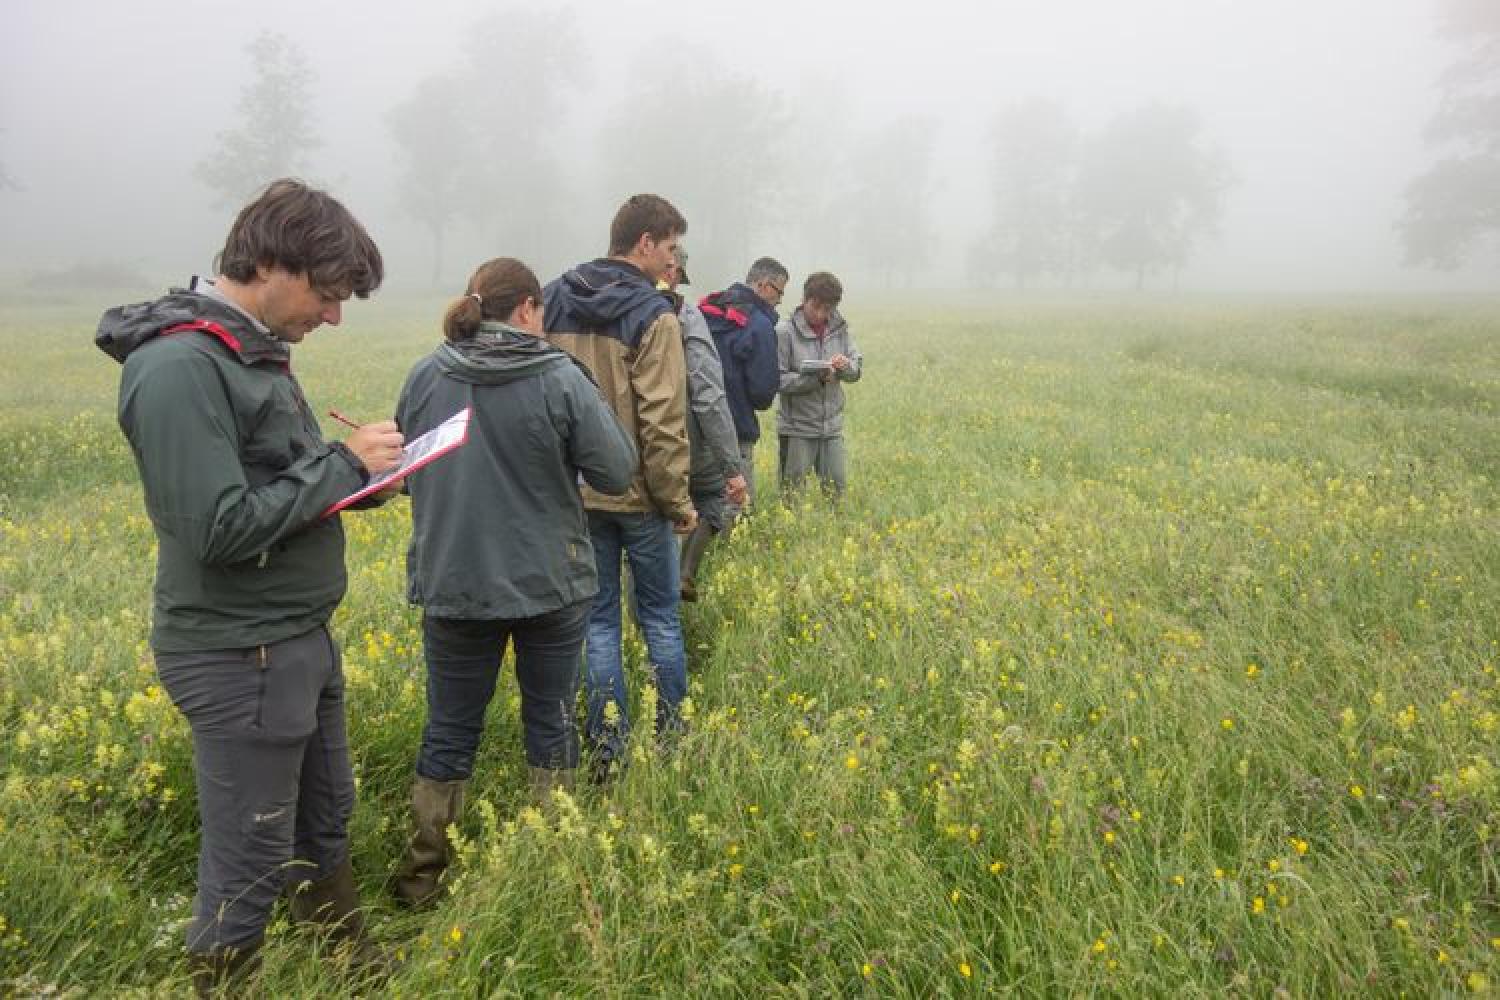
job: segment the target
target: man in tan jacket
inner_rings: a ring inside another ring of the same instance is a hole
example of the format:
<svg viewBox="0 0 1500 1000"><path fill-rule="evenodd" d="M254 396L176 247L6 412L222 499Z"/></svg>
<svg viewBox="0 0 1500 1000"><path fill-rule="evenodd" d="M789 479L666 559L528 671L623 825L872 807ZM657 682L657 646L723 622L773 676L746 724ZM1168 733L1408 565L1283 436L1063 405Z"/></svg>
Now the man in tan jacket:
<svg viewBox="0 0 1500 1000"><path fill-rule="evenodd" d="M622 496L607 496L585 488L583 493L599 580L587 634L588 738L593 751L592 774L605 781L623 759L629 723L621 650L621 558L629 558L636 615L645 639L657 693L656 732L662 736L681 728L680 705L686 694L686 658L679 618L679 573L673 531L691 532L697 518L689 494L690 449L686 425L686 374L681 331L671 298L655 288L671 267L679 238L687 231L686 220L668 201L653 194L631 196L620 208L611 224L609 256L578 265L544 288L546 337L587 365L627 433L635 439L641 460L630 489Z"/></svg>

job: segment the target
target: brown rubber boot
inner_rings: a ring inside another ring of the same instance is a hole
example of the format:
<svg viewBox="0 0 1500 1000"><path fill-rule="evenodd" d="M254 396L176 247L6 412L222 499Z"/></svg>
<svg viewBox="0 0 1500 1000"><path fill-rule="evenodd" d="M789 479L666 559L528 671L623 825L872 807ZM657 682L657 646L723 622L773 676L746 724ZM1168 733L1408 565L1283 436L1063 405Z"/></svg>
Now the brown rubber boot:
<svg viewBox="0 0 1500 1000"><path fill-rule="evenodd" d="M576 768L565 768L557 769L537 767L528 767L533 797L539 808L548 813L552 807L554 790L560 789L572 795L576 786Z"/></svg>
<svg viewBox="0 0 1500 1000"><path fill-rule="evenodd" d="M351 863L347 858L329 877L316 881L289 882L290 913L293 923L311 926L318 932L353 973L382 978L392 972L390 959L367 935Z"/></svg>
<svg viewBox="0 0 1500 1000"><path fill-rule="evenodd" d="M680 596L682 601L691 602L697 601L696 575L704 554L715 536L715 532L700 522L682 542L680 561Z"/></svg>
<svg viewBox="0 0 1500 1000"><path fill-rule="evenodd" d="M189 952L188 959L190 975L196 996L204 998L250 996L250 983L261 966L261 939L239 947L204 953Z"/></svg>
<svg viewBox="0 0 1500 1000"><path fill-rule="evenodd" d="M411 794L411 810L413 822L413 834L396 878L394 890L398 900L412 906L419 906L434 900L438 894L440 877L449 863L448 827L458 820L462 811L467 780L438 781L418 775L414 781Z"/></svg>

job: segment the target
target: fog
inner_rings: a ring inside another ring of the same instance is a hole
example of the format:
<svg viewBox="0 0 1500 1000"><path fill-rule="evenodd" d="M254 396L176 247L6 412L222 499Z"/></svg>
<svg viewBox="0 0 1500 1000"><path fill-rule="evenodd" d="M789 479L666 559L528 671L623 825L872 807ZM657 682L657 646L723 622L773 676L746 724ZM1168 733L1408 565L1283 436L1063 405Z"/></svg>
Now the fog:
<svg viewBox="0 0 1500 1000"><path fill-rule="evenodd" d="M703 292L738 278L755 255L780 257L798 281L811 268L840 272L852 292L1018 285L987 260L984 243L994 229L993 122L1001 109L1038 97L1065 114L1078 136L1098 135L1135 109L1167 106L1191 111L1197 141L1221 166L1214 218L1179 262L1137 273L1105 264L1035 277L1028 288L1278 293L1500 291L1497 255L1488 249L1454 272L1405 267L1397 226L1407 185L1439 155L1422 138L1460 44L1440 33L1436 0L987 0L939 0L900 6L765 0L753 4L612 2L515 6L459 0L416 3L0 0L0 163L11 187L0 191L0 288L88 266L142 276L160 288L208 270L233 211L194 169L241 123L237 104L257 73L246 45L263 30L292 40L315 74L308 89L315 137L299 173L336 194L365 222L386 255L388 287L458 291L472 266L491 255L521 256L547 281L562 266L605 253L609 215L626 194L647 189L673 199L688 217L695 286ZM433 230L403 207L391 111L439 73L462 80L451 109L484 136L452 139L452 157L510 165L509 181L462 187L435 275Z"/></svg>

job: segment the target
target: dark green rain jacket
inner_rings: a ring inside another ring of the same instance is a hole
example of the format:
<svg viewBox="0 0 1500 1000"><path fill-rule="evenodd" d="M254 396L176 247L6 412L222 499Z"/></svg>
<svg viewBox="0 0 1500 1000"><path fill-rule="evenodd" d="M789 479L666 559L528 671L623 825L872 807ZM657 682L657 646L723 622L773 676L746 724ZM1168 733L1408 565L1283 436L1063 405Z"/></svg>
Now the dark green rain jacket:
<svg viewBox="0 0 1500 1000"><path fill-rule="evenodd" d="M176 289L156 301L116 307L103 314L95 340L102 351L123 364L117 417L134 453L158 544L151 647L160 652L182 652L248 648L300 635L326 623L345 592L344 536L338 516L320 517L331 504L361 487L367 479L363 465L343 444L326 442L290 368L290 347L258 329L245 314L207 295Z"/></svg>
<svg viewBox="0 0 1500 1000"><path fill-rule="evenodd" d="M408 440L419 436L466 407L472 407L465 445L410 475L406 485L412 499L413 533L408 555L408 599L435 617L466 619L518 619L534 617L595 595L598 578L579 486L584 483L603 494L620 495L629 490L638 462L637 450L585 368L565 352L536 337L501 323L485 322L473 338L443 345L415 365L403 387L396 418Z"/></svg>

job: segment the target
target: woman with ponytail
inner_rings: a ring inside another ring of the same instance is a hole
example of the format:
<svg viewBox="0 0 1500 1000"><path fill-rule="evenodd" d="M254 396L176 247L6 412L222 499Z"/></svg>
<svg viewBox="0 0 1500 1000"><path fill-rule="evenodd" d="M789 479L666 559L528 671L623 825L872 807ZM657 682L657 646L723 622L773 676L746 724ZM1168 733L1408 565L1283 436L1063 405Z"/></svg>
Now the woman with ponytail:
<svg viewBox="0 0 1500 1000"><path fill-rule="evenodd" d="M415 831L395 883L398 897L413 905L432 899L448 860L447 827L458 820L506 645L514 644L525 748L533 792L546 805L554 788L569 788L578 763L579 741L574 715L580 655L598 579L578 483L615 496L628 490L636 467L637 452L585 368L542 338L542 290L533 272L518 260L502 258L483 263L443 317L444 343L414 366L402 389L396 419L409 440L471 406L468 442L445 459L408 477L414 531L408 555L408 600L422 607L428 712L410 800Z"/></svg>

